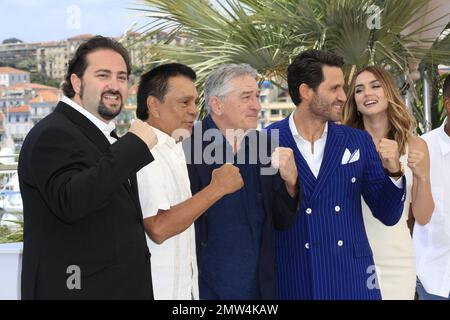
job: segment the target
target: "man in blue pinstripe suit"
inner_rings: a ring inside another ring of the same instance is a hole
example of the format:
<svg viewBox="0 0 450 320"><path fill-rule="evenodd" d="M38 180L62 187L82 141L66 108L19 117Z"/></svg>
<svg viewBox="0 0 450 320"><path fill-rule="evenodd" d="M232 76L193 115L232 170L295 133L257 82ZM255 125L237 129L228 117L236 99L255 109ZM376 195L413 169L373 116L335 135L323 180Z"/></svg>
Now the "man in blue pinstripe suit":
<svg viewBox="0 0 450 320"><path fill-rule="evenodd" d="M380 299L372 253L364 228L361 206L361 194L376 217L386 225L395 225L400 218L403 208L405 179L400 165L398 147L395 141L384 140L376 147L367 132L334 123L340 119L341 108L346 98L344 90L343 59L331 53L315 50L307 50L296 57L288 68L288 81L289 93L297 109L289 117L268 127L269 133L278 128L281 146L292 148L303 189L303 202L294 225L286 231L276 232L276 256L278 283L278 295L280 299Z"/></svg>

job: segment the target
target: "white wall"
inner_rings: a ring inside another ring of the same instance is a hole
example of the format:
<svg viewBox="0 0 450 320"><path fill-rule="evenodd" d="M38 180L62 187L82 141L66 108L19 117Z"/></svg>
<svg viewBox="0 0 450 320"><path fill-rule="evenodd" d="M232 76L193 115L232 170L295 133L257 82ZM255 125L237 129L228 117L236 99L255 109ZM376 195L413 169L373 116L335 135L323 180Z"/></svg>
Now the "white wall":
<svg viewBox="0 0 450 320"><path fill-rule="evenodd" d="M20 286L22 258L23 243L13 243L9 244L0 244L0 300L16 300L20 299Z"/></svg>

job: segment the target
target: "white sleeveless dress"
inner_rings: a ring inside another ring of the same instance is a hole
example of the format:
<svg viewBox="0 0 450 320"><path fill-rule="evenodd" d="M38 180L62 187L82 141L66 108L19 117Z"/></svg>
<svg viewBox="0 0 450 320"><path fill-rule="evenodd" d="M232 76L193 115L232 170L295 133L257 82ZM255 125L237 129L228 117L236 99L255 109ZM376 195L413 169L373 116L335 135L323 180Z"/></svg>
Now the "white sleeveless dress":
<svg viewBox="0 0 450 320"><path fill-rule="evenodd" d="M362 209L365 226L370 245L373 252L373 256L376 267L378 282L383 300L414 300L416 284L416 277L415 260L412 239L407 224L409 209L410 209L413 175L411 170L407 165L407 148L406 153L400 159L403 165L407 184L407 195L404 204L404 209L400 220L395 226L386 226L373 216L367 204L362 199Z"/></svg>

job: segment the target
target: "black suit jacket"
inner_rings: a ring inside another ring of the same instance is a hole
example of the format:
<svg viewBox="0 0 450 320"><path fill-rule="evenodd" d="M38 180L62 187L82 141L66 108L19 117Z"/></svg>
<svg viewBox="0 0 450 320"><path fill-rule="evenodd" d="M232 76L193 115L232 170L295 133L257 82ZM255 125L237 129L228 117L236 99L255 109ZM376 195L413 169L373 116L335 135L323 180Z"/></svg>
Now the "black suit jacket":
<svg viewBox="0 0 450 320"><path fill-rule="evenodd" d="M299 183L298 188L297 196L293 198L288 194L285 184L278 173L270 175L261 174L259 179L265 213L266 213L262 231L259 256L258 273L260 295L262 299L277 299L274 254L274 229L283 230L291 226L295 220L298 209L301 203L301 199L302 191ZM184 142L184 146L188 164L188 169L191 186L192 194L195 194L207 186L211 180L212 172L216 167L203 161L200 163L196 163L199 158L198 152L204 153L206 148L215 141L202 141L210 139L204 137L205 130L211 129L205 119L201 124L197 124L194 128L192 136ZM203 215L198 218L195 223L198 267L199 271L199 277L202 277L202 261L206 246L208 246L208 210ZM257 154L256 165L260 168L267 168L271 166L270 162L266 163L262 163L261 158L262 152L259 147L265 145L267 152L263 155L270 159L272 152L270 137L263 133L255 131L256 138L258 139L258 147L254 150ZM198 146L202 147L197 151Z"/></svg>
<svg viewBox="0 0 450 320"><path fill-rule="evenodd" d="M38 123L27 136L20 153L18 171L24 210L24 243L22 273L22 299L153 299L150 269L150 255L146 243L142 214L138 198L135 172L153 160L147 145L130 132L111 146L103 133L87 118L65 103L60 102L54 112ZM75 283L70 266L79 267L81 289L69 289L67 284Z"/></svg>

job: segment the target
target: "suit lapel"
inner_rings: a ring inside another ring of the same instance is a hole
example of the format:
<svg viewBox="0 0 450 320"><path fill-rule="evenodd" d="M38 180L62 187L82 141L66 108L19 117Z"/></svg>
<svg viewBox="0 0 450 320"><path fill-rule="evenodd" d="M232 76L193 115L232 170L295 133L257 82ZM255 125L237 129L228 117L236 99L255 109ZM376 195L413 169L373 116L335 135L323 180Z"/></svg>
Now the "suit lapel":
<svg viewBox="0 0 450 320"><path fill-rule="evenodd" d="M336 167L340 164L344 147L347 139L343 132L339 126L330 121L328 124L328 130L327 139L325 147L324 154L319 173L316 186L313 193L312 198L313 199L318 196L320 192L325 185L327 180L331 174L335 171Z"/></svg>
<svg viewBox="0 0 450 320"><path fill-rule="evenodd" d="M55 111L63 114L80 128L83 134L97 146L102 153L106 151L109 148L110 144L104 134L87 118L76 110L70 106L62 102L59 102L55 109Z"/></svg>
<svg viewBox="0 0 450 320"><path fill-rule="evenodd" d="M204 153L202 157L201 164L199 164L200 168L199 172L201 180L202 187L206 187L210 182L212 175L213 170L220 167L222 165L216 163L210 164L206 164L204 161ZM208 123L213 120L207 118L212 116L208 115L201 123L201 136L198 137L193 135L191 137L194 139L199 139L202 146L202 152L203 154L206 148L211 144L218 142L213 139L209 141L204 139L205 133L208 130L214 128ZM222 143L221 146L222 148Z"/></svg>
<svg viewBox="0 0 450 320"><path fill-rule="evenodd" d="M77 125L85 136L97 146L101 153L106 152L110 146L110 143L103 133L87 118L83 115L70 106L62 102L59 102L55 109L55 111L63 114L70 120ZM141 213L138 196L136 175L134 175L124 182L122 184L129 194L138 210L139 213ZM120 138L116 135L116 139Z"/></svg>

